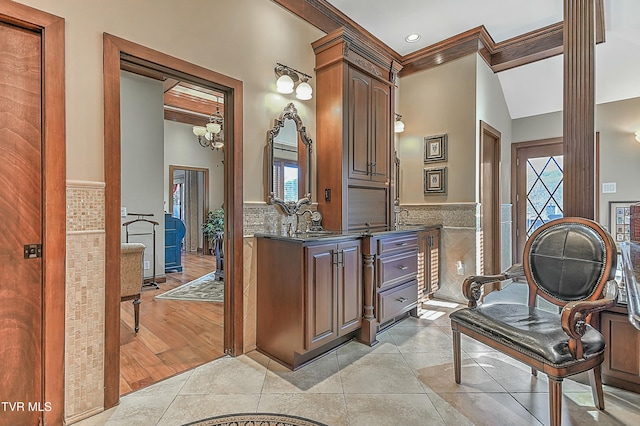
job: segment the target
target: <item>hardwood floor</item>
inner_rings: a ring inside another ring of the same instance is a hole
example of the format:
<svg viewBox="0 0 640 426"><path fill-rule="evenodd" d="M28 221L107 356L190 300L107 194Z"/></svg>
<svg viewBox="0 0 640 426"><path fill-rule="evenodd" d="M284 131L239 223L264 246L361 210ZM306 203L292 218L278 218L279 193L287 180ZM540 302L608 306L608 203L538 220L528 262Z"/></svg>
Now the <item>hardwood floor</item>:
<svg viewBox="0 0 640 426"><path fill-rule="evenodd" d="M215 257L196 254L182 254L183 272L166 273L167 283L159 283L160 289L143 289L140 307L140 331L134 336L133 304L129 301L121 303L121 316L120 339L121 350L120 361L120 395L126 394L223 356L223 303L155 299L156 296L208 273L215 269Z"/></svg>

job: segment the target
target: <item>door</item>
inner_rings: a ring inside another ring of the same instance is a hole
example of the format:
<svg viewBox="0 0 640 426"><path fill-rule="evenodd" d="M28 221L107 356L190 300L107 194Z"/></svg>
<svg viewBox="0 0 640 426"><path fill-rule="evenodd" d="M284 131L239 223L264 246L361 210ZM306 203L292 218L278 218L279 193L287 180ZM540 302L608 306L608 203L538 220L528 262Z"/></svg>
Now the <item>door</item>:
<svg viewBox="0 0 640 426"><path fill-rule="evenodd" d="M42 401L43 387L42 345L43 317L43 284L42 251L36 247L25 253L25 244L41 244L43 239L42 191L41 88L41 34L0 22L0 159L0 178L3 183L0 187L0 210L5 230L0 233L0 326L0 348L0 399L3 403L0 416L0 425L38 425L45 407Z"/></svg>
<svg viewBox="0 0 640 426"><path fill-rule="evenodd" d="M501 153L500 144L501 133L481 120L480 125L480 197L481 207L480 212L481 232L482 273L486 275L497 274L501 272L500 206L500 157ZM485 295L494 289L499 289L500 283L494 283L493 287L485 285Z"/></svg>
<svg viewBox="0 0 640 426"><path fill-rule="evenodd" d="M563 216L563 149L561 139L552 139L514 144L512 156L512 165L515 169L515 190L516 216L514 220L515 227L514 262L521 262L525 243L527 239L538 227L549 221Z"/></svg>
<svg viewBox="0 0 640 426"><path fill-rule="evenodd" d="M389 86L376 80L372 80L371 124L370 157L370 167L371 177L373 181L387 182L389 175L390 142L391 134L390 120L392 115L390 111L391 103Z"/></svg>
<svg viewBox="0 0 640 426"><path fill-rule="evenodd" d="M338 335L342 336L361 327L363 314L362 265L361 242L358 240L338 244L338 261L337 270L338 278L337 282L338 324Z"/></svg>
<svg viewBox="0 0 640 426"><path fill-rule="evenodd" d="M338 336L336 325L336 281L337 277L335 265L338 259L336 244L324 244L306 248L307 274L306 331L307 335L305 340L307 350L311 350L331 341Z"/></svg>
<svg viewBox="0 0 640 426"><path fill-rule="evenodd" d="M362 179L369 180L370 170L369 148L370 126L369 118L371 86L371 78L355 69L350 67L348 81L349 86L348 113L348 127L349 163L348 174L349 178Z"/></svg>

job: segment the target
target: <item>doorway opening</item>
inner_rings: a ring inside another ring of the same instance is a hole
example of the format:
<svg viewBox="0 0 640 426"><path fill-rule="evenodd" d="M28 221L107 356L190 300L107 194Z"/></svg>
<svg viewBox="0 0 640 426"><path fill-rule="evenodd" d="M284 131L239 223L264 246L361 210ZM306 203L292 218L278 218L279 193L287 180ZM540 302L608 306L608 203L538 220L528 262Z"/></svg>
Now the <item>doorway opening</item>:
<svg viewBox="0 0 640 426"><path fill-rule="evenodd" d="M223 179L225 212L224 235L225 252L229 256L224 284L224 319L223 352L234 356L242 353L243 314L242 307L242 82L229 77L105 33L104 40L105 162L106 202L105 222L106 244L106 270L105 277L107 284L120 281L121 202L121 165L122 161L121 144L121 74L123 70L158 79L170 78L220 92L224 95L225 139L225 148L221 151L224 163ZM120 286L107 285L105 292L105 409L117 404L119 398L120 366ZM195 144L197 139L192 135Z"/></svg>

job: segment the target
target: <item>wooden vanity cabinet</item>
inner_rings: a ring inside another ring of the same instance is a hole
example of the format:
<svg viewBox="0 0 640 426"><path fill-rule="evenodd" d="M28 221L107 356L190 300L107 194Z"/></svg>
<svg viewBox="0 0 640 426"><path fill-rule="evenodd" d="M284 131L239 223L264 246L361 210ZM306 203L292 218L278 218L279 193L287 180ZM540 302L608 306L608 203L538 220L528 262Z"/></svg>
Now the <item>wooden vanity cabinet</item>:
<svg viewBox="0 0 640 426"><path fill-rule="evenodd" d="M390 57L373 49L344 27L330 33L312 44L316 57L316 146L318 202L318 210L323 214L326 228L336 230L354 230L374 227L389 226L391 222L392 178L392 161L395 79L402 66Z"/></svg>
<svg viewBox="0 0 640 426"><path fill-rule="evenodd" d="M258 238L258 263L256 343L258 350L277 360L291 369L297 368L319 355L352 338L362 323L362 260L360 240L351 237L347 240L306 242L290 239Z"/></svg>
<svg viewBox="0 0 640 426"><path fill-rule="evenodd" d="M605 384L640 393L640 331L629 323L627 310L625 306L618 305L600 313L599 318L599 328L605 339L606 343L605 359L602 365L602 379Z"/></svg>

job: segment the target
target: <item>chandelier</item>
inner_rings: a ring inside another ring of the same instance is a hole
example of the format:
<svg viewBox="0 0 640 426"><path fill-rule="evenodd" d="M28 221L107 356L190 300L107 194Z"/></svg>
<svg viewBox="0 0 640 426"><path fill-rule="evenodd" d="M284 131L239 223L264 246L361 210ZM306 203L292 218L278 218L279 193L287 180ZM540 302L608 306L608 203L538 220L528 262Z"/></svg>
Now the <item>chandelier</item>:
<svg viewBox="0 0 640 426"><path fill-rule="evenodd" d="M197 137L199 144L203 147L209 147L213 150L221 149L224 145L224 133L222 128L224 119L220 111L220 102L216 96L216 112L209 117L209 122L204 126L193 126L193 134Z"/></svg>

